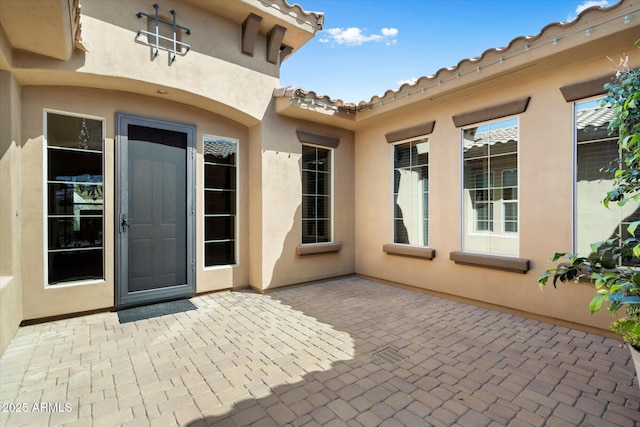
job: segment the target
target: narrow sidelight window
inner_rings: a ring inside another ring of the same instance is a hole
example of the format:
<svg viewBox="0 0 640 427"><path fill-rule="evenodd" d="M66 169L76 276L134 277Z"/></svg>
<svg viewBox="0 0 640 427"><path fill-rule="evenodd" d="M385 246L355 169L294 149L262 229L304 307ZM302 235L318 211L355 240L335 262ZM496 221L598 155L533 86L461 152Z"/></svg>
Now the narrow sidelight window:
<svg viewBox="0 0 640 427"><path fill-rule="evenodd" d="M237 203L237 140L208 136L204 136L204 197L205 201L204 226L205 266L215 266L235 264L236 260Z"/></svg>
<svg viewBox="0 0 640 427"><path fill-rule="evenodd" d="M331 241L331 194L332 150L302 144L302 243L318 243Z"/></svg>
<svg viewBox="0 0 640 427"><path fill-rule="evenodd" d="M427 138L423 138L393 145L394 159L394 243L422 246L428 246L429 224L429 180L428 176L429 142Z"/></svg>
<svg viewBox="0 0 640 427"><path fill-rule="evenodd" d="M104 276L104 218L103 211L104 203L103 158L104 122L100 119L50 112L45 112L45 120L47 151L46 155L47 211L47 257L48 285L55 285L71 282L89 280L102 280Z"/></svg>
<svg viewBox="0 0 640 427"><path fill-rule="evenodd" d="M518 180L518 145L519 137L518 118L512 118L463 129L463 171L464 175L463 202L463 251L512 256L518 256L519 207L518 202L519 185Z"/></svg>
<svg viewBox="0 0 640 427"><path fill-rule="evenodd" d="M620 234L623 239L629 237L626 229L631 222L640 220L640 202L631 200L621 208L612 202L607 210L601 202L613 185L613 176L602 169L613 165L620 160L618 136L609 134L608 126L613 117L612 110L600 106L601 99L575 103L576 143L576 171L575 194L575 227L576 253L586 257L592 252L589 244L610 239ZM620 260L625 265L625 259Z"/></svg>

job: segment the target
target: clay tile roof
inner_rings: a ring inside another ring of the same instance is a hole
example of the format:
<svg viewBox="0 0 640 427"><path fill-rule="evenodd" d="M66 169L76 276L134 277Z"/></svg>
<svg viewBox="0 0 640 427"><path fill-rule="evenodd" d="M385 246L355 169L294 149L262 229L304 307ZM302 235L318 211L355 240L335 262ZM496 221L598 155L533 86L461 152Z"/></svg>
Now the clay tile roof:
<svg viewBox="0 0 640 427"><path fill-rule="evenodd" d="M583 129L589 126L594 126L599 127L607 125L613 117L613 111L609 108L591 108L577 111L576 117L577 121L577 129Z"/></svg>
<svg viewBox="0 0 640 427"><path fill-rule="evenodd" d="M278 88L274 93L275 97L289 95L279 95L282 89L288 90L290 92L294 91L295 95L309 100L313 100L338 107L354 108L357 110L373 104L404 96L408 93L414 92L420 88L431 85L435 82L454 75L466 64L480 64L490 53L497 53L505 56L510 52L516 50L515 45L521 45L523 40L526 43L530 43L540 39L548 32L555 29L565 30L575 25L582 20L587 15L595 11L606 12L614 9L620 6L626 0L620 0L619 2L609 7L593 6L582 11L574 20L567 22L556 22L546 25L537 35L529 36L520 36L513 39L506 47L492 48L485 50L479 57L462 59L456 66L441 68L434 75L421 77L413 84L406 83L396 90L388 90L381 96L374 96L368 101L360 101L357 105L350 103L345 103L340 99L332 99L326 95L319 95L312 91L305 91L299 88L288 87L288 88Z"/></svg>
<svg viewBox="0 0 640 427"><path fill-rule="evenodd" d="M505 128L484 132L476 134L475 141L483 144L484 145L493 145L500 142L517 141L518 139L518 126L511 126Z"/></svg>
<svg viewBox="0 0 640 427"><path fill-rule="evenodd" d="M474 136L473 140L466 139L464 143L464 150L468 151L477 147L488 145L494 145L500 143L505 143L513 141L518 141L518 126L510 126L503 128L477 132ZM596 107L577 111L576 117L577 121L577 128L581 130L590 127L607 127L613 116L613 111L609 108L603 108Z"/></svg>
<svg viewBox="0 0 640 427"><path fill-rule="evenodd" d="M357 104L351 103L346 103L341 99L333 99L326 95L319 95L313 91L306 91L298 87L290 86L275 88L273 97L294 97L312 100L316 103L323 104L341 108L355 110Z"/></svg>
<svg viewBox="0 0 640 427"><path fill-rule="evenodd" d="M505 143L519 140L518 132L518 126L510 126L508 127L478 132L474 136L474 140L465 139L464 144L464 150L467 151L477 147L481 147L487 145L494 145L500 143Z"/></svg>
<svg viewBox="0 0 640 427"><path fill-rule="evenodd" d="M310 11L305 11L299 4L295 3L291 4L286 0L283 1L284 6L296 14L301 14L307 17L311 16L315 17L318 30L322 30L324 23L324 13L320 12Z"/></svg>
<svg viewBox="0 0 640 427"><path fill-rule="evenodd" d="M204 156L211 155L219 158L224 159L236 153L237 149L235 141L231 141L224 139L207 136L204 141Z"/></svg>

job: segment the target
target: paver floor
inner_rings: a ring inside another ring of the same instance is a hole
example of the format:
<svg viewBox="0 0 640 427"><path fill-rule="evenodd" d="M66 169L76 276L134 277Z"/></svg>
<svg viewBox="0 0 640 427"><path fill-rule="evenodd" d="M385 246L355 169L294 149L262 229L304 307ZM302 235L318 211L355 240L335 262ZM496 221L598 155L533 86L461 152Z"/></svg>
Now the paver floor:
<svg viewBox="0 0 640 427"><path fill-rule="evenodd" d="M120 325L116 313L104 313L22 327L0 359L0 426L73 426L207 426L322 426L640 426L640 393L628 351L616 340L352 277L312 285L288 288L262 295L248 291L224 292L193 298L197 310ZM382 360L380 353L398 358Z"/></svg>

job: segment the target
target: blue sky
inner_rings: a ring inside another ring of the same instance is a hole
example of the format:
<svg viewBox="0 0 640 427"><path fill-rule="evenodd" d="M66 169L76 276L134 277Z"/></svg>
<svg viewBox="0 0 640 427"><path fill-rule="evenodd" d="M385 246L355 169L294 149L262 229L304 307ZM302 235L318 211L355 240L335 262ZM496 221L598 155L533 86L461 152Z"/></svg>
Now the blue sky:
<svg viewBox="0 0 640 427"><path fill-rule="evenodd" d="M368 101L375 95L383 95L386 90L395 90L402 84L424 76L434 75L440 68L456 66L460 60L479 56L487 49L507 46L511 40L519 36L537 35L548 23L572 21L580 11L590 6L612 6L618 0L338 0L294 0L306 11L325 12L324 29L299 50L285 60L281 66L280 82L282 86L294 86L348 102Z"/></svg>

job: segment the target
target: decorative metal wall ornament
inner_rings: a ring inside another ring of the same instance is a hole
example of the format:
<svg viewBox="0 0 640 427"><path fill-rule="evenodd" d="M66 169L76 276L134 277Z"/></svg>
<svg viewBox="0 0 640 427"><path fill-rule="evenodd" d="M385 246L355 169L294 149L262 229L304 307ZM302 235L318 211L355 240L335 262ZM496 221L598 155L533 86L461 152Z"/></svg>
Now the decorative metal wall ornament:
<svg viewBox="0 0 640 427"><path fill-rule="evenodd" d="M169 11L173 18L171 22L164 19L159 16L159 7L156 2L153 6L155 10L155 15L150 15L143 12L137 12L136 17L140 20L143 16L155 21L155 32L146 31L141 29L137 31L136 39L144 34L155 40L155 43L148 43L153 49L153 58L158 57L160 48L169 52L169 64L174 63L178 54L184 56L191 48L189 44L182 42L177 39L178 29L183 30L189 36L191 33L190 29L176 23L176 13L173 9ZM166 37L160 34L160 24L168 25L172 27L172 38ZM171 47L165 47L160 44L161 39L171 43ZM184 53L178 50L184 48Z"/></svg>

